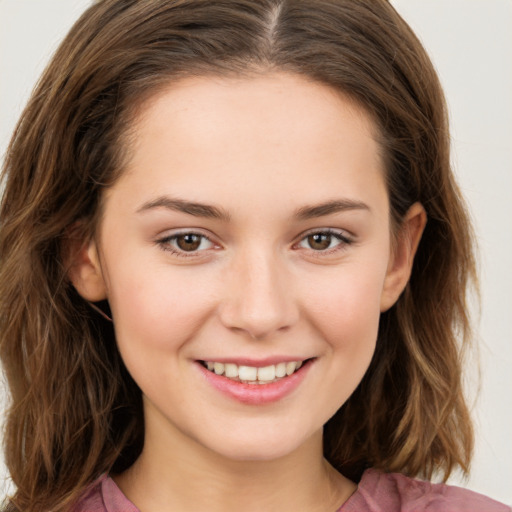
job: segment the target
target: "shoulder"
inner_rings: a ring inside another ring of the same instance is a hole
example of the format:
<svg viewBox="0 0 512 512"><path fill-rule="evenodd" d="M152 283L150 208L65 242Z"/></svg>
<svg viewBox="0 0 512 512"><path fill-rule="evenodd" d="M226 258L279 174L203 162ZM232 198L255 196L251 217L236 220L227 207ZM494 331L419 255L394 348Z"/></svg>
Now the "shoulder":
<svg viewBox="0 0 512 512"><path fill-rule="evenodd" d="M469 490L444 484L438 484L411 478L395 473L384 473L371 469L365 471L356 491L352 496L341 508L339 512L432 512L470 512L475 511L498 512L511 512L511 508L487 497Z"/></svg>
<svg viewBox="0 0 512 512"><path fill-rule="evenodd" d="M137 508L128 500L117 486L115 482L108 475L104 475L89 486L73 509L73 512L139 512Z"/></svg>
<svg viewBox="0 0 512 512"><path fill-rule="evenodd" d="M75 505L72 512L102 512L106 511L102 497L102 483L107 477L104 475L87 488L76 505Z"/></svg>

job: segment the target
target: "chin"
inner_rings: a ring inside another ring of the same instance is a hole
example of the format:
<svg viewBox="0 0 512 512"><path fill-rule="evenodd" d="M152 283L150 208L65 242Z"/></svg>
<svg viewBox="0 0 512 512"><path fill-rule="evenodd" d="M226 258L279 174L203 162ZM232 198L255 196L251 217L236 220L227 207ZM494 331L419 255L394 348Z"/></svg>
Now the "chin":
<svg viewBox="0 0 512 512"><path fill-rule="evenodd" d="M283 425L279 424L270 429L260 429L254 435L250 435L250 431L243 432L242 435L237 436L235 432L229 432L230 437L226 439L226 432L224 432L223 439L214 445L211 438L206 446L211 450L226 459L239 462L268 462L286 457L300 452L308 447L318 437L321 446L322 435L321 430L318 436L304 433L295 435Z"/></svg>

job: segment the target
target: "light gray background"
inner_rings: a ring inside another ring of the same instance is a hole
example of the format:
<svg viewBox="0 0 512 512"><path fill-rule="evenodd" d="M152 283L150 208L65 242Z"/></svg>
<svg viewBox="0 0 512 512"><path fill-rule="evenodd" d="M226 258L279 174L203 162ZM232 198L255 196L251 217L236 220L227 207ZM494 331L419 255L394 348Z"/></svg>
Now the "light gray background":
<svg viewBox="0 0 512 512"><path fill-rule="evenodd" d="M452 122L453 162L463 190L468 200L476 226L481 251L482 305L480 328L481 391L474 408L477 431L477 445L471 478L464 482L456 475L449 481L489 495L506 503L512 503L512 193L512 0L393 0L393 4L417 33L431 55L445 87ZM76 18L92 2L85 0L0 0L0 156L4 154L10 134L36 80L56 46ZM474 364L468 371L468 390L473 395L476 388L476 372ZM0 488L8 486L6 472L0 462Z"/></svg>

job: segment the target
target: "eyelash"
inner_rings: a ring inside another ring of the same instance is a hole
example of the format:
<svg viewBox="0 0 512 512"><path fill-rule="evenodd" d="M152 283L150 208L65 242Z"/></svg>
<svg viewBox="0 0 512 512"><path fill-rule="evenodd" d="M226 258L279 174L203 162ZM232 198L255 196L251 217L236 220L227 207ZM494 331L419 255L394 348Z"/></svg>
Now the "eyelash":
<svg viewBox="0 0 512 512"><path fill-rule="evenodd" d="M323 229L316 229L302 235L298 243L295 244L294 247L299 246L301 243L306 242L309 237L316 235L326 235L335 239L340 242L333 247L330 247L324 250L316 250L310 247L309 249L315 257L320 257L336 253L345 249L349 245L353 243L353 239L345 232L329 228Z"/></svg>
<svg viewBox="0 0 512 512"><path fill-rule="evenodd" d="M156 241L162 250L169 252L179 257L196 257L207 249L199 250L198 249L205 240L214 246L214 242L207 236L201 233L191 231L187 231L167 236ZM353 243L353 240L343 232L329 228L324 229L314 230L303 234L298 242L294 244L294 248L298 247L301 243L306 242L309 237L316 235L325 235L336 239L339 243L333 247L329 247L324 250L316 250L310 247L309 250L318 257L337 252L344 249L349 245ZM175 247L171 244L177 241L180 237L193 236L201 238L199 247L192 251L186 251Z"/></svg>
<svg viewBox="0 0 512 512"><path fill-rule="evenodd" d="M171 245L172 243L177 241L180 237L191 236L195 236L201 238L200 245L205 241L209 242L213 246L215 245L213 241L207 236L201 233L196 232L192 231L183 231L185 232L178 233L158 239L156 242L162 250L163 250L179 257L187 258L192 257L197 257L202 251L195 250L189 251L182 250Z"/></svg>

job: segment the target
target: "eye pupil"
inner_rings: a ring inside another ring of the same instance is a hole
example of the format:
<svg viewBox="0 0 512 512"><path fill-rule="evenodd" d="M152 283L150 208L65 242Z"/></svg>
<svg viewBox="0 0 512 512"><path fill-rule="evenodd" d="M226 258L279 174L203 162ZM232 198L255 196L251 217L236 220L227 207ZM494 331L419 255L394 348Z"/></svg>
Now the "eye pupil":
<svg viewBox="0 0 512 512"><path fill-rule="evenodd" d="M331 241L332 236L327 233L316 233L308 236L308 242L311 248L317 250L324 250L330 247Z"/></svg>
<svg viewBox="0 0 512 512"><path fill-rule="evenodd" d="M201 243L201 236L194 234L186 234L176 237L176 243L181 250L186 251L193 251L198 249Z"/></svg>

